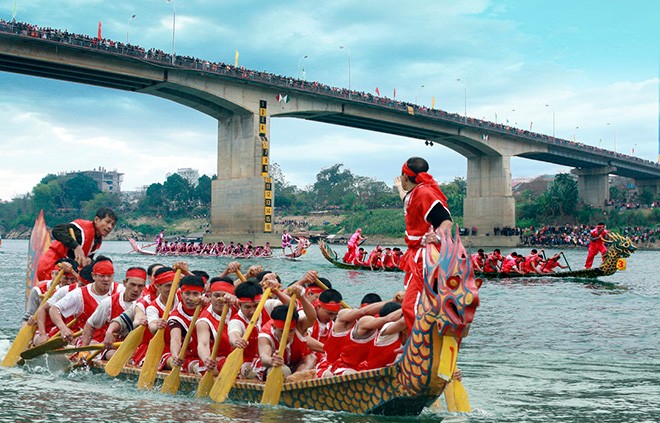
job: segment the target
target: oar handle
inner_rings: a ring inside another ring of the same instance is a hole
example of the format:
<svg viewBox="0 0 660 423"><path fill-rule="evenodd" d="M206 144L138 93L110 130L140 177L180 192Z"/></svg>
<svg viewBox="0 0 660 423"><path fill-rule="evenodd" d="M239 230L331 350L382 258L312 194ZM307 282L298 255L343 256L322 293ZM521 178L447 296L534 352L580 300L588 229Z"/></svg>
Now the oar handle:
<svg viewBox="0 0 660 423"><path fill-rule="evenodd" d="M241 269L237 269L236 272L236 273L238 277L241 281L241 282L245 282L246 281L246 277L244 275L240 270Z"/></svg>
<svg viewBox="0 0 660 423"><path fill-rule="evenodd" d="M316 278L315 283L324 290L324 291L330 289L318 278ZM341 303L342 307L349 309L352 308L343 300L341 300Z"/></svg>
<svg viewBox="0 0 660 423"><path fill-rule="evenodd" d="M220 342L225 323L226 317L228 313L229 307L227 304L224 304L218 327L216 333L215 340L211 356L211 359L214 360L216 359L220 346Z"/></svg>
<svg viewBox="0 0 660 423"><path fill-rule="evenodd" d="M75 318L70 321L70 322L66 324L66 327L70 328L77 322L78 318L76 316ZM48 340L48 341L52 340L61 336L61 333L59 329L58 329L53 336L51 336Z"/></svg>
<svg viewBox="0 0 660 423"><path fill-rule="evenodd" d="M172 308L178 287L181 277L181 269L177 269L175 275L174 280L170 289L166 305L163 316L163 320L167 321L170 312Z"/></svg>
<svg viewBox="0 0 660 423"><path fill-rule="evenodd" d="M53 294L57 288L64 274L64 270L60 269L54 280L52 282L48 290L44 295L40 304L32 317L36 316L39 311L50 298Z"/></svg>
<svg viewBox="0 0 660 423"><path fill-rule="evenodd" d="M179 353L179 359L182 360L185 358L186 351L188 347L192 334L195 329L195 325L199 315L201 311L202 306L201 302L196 308L193 316L191 320L190 324Z"/></svg>
<svg viewBox="0 0 660 423"><path fill-rule="evenodd" d="M285 352L288 341L288 336L290 331L291 323L296 303L296 295L294 292L291 297L288 309L284 327L280 341L280 347L279 345L278 356L283 357Z"/></svg>
<svg viewBox="0 0 660 423"><path fill-rule="evenodd" d="M252 318L249 323L243 336L243 340L247 342L247 341L259 318L260 318L261 312L265 304L265 302L268 298L270 296L271 288L267 288L263 293L262 297Z"/></svg>

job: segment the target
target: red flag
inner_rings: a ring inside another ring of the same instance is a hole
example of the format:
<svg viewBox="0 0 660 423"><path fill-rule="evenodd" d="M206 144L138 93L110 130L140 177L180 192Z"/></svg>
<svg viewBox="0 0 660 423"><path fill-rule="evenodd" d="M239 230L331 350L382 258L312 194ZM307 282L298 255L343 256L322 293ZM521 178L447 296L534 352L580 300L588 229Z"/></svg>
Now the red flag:
<svg viewBox="0 0 660 423"><path fill-rule="evenodd" d="M101 40L102 38L102 24L100 20L98 23L98 32L97 36L98 40Z"/></svg>
<svg viewBox="0 0 660 423"><path fill-rule="evenodd" d="M380 96L380 92L378 87L375 88L375 93L379 96Z"/></svg>
<svg viewBox="0 0 660 423"><path fill-rule="evenodd" d="M396 98L396 88L394 88L393 91L393 98Z"/></svg>

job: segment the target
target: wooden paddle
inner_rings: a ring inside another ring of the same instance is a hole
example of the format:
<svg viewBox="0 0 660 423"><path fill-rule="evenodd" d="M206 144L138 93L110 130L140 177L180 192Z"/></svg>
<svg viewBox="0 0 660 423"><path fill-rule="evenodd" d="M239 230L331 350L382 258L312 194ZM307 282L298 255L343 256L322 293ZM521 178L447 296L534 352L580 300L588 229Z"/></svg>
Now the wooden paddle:
<svg viewBox="0 0 660 423"><path fill-rule="evenodd" d="M241 282L245 282L246 281L246 277L244 275L240 270L241 269L237 269L236 272L236 274L241 281Z"/></svg>
<svg viewBox="0 0 660 423"><path fill-rule="evenodd" d="M324 290L328 290L329 288L319 279L317 277L315 283ZM351 308L343 299L341 302L342 307L349 309Z"/></svg>
<svg viewBox="0 0 660 423"><path fill-rule="evenodd" d="M562 250L561 255L564 259L569 269L569 271L573 271L572 270L569 263L568 262Z"/></svg>
<svg viewBox="0 0 660 423"><path fill-rule="evenodd" d="M125 338L121 345L106 364L105 367L105 372L110 376L114 377L118 375L130 358L134 355L136 350L142 342L146 326L141 324L140 326L132 330Z"/></svg>
<svg viewBox="0 0 660 423"><path fill-rule="evenodd" d="M53 350L63 348L70 342L61 337L59 337L48 341L44 343L24 351L19 356L25 360L34 358L49 352ZM82 329L72 335L75 338L82 334Z"/></svg>
<svg viewBox="0 0 660 423"><path fill-rule="evenodd" d="M220 373L216 379L212 388L209 394L210 398L216 402L223 402L227 397L243 362L243 356L244 350L241 348L237 348L230 353L225 362ZM264 305L270 294L271 289L267 288L264 292L255 312L243 336L243 340L247 341L260 316Z"/></svg>
<svg viewBox="0 0 660 423"><path fill-rule="evenodd" d="M1 365L5 367L12 367L17 364L21 357L21 353L27 349L34 337L36 330L36 325L27 325L20 329L16 337L4 358ZM44 296L38 308L32 317L34 317L52 295L56 289L64 274L64 270L60 269L54 280L52 282L50 287Z"/></svg>
<svg viewBox="0 0 660 423"><path fill-rule="evenodd" d="M445 398L447 405L448 412L456 412L467 413L471 412L471 409L467 393L461 381L454 379L445 386Z"/></svg>
<svg viewBox="0 0 660 423"><path fill-rule="evenodd" d="M283 387L284 379L282 366L277 366L271 368L268 374L262 395L261 404L278 405L280 398ZM296 303L296 294L293 292L289 305L284 327L280 341L279 349L277 353L280 357L284 357L288 339L292 319Z"/></svg>
<svg viewBox="0 0 660 423"><path fill-rule="evenodd" d="M56 349L49 352L49 355L58 354L65 354L90 351L101 351L106 348L104 344L91 344L84 346ZM118 348L121 344L121 342L116 342L112 345Z"/></svg>
<svg viewBox="0 0 660 423"><path fill-rule="evenodd" d="M196 396L199 398L208 396L213 384L213 377L214 369L207 369L205 375L199 380ZM215 360L217 357L227 314L228 314L229 307L226 303L223 308L218 327L216 332L214 346L211 355L211 359Z"/></svg>
<svg viewBox="0 0 660 423"><path fill-rule="evenodd" d="M137 386L140 389L151 389L155 380L158 368L162 355L164 347L164 331L161 327L156 333L149 343L148 347L138 381ZM163 316L163 320L167 321L171 309L175 298L181 276L181 270L177 268L174 280L171 287Z"/></svg>
<svg viewBox="0 0 660 423"><path fill-rule="evenodd" d="M181 366L179 365L173 368L170 373L165 379L161 388L161 393L168 393L174 395L177 393L180 385L180 372ZM183 342L178 356L180 360L184 360L190 340L195 329L195 325L202 308L201 302L196 308Z"/></svg>

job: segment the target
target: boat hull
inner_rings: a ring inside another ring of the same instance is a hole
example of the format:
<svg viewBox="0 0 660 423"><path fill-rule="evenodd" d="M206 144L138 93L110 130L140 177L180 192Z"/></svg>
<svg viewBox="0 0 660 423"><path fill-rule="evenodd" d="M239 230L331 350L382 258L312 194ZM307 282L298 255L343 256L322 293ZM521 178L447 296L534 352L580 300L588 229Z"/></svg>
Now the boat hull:
<svg viewBox="0 0 660 423"><path fill-rule="evenodd" d="M359 414L371 414L389 416L414 416L420 414L423 409L435 402L444 390L445 382L438 378L437 383L424 387L413 396L402 395L398 389L397 372L396 365L349 375L295 382L284 384L278 405L293 408L323 411L338 411ZM265 384L261 382L237 380L230 392L228 398L233 401L247 403L260 403ZM200 376L181 374L180 393L192 393L196 391ZM136 367L125 367L118 377L128 380L137 380L141 370ZM91 369L96 372L103 372L103 362L94 362ZM167 377L168 372L157 372L156 385Z"/></svg>
<svg viewBox="0 0 660 423"><path fill-rule="evenodd" d="M322 254L325 259L330 262L337 267L342 269L353 270L360 270L386 272L404 272L397 267L391 268L386 268L372 269L368 266L361 266L345 263L337 259L336 253L324 242L321 240L319 240L319 246Z"/></svg>

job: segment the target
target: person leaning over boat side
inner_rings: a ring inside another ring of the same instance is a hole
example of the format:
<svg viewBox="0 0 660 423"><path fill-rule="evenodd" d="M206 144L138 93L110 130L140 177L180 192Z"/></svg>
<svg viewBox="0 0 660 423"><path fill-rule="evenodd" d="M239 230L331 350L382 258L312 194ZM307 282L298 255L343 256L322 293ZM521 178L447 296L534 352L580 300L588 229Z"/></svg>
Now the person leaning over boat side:
<svg viewBox="0 0 660 423"><path fill-rule="evenodd" d="M140 267L132 267L127 270L123 281L124 291L116 293L100 302L97 308L84 325L83 332L81 339L81 345L85 346L90 344L92 340L98 343L103 343L109 345L118 340L113 332L108 333L107 330L111 321L133 306L140 297L144 288L147 276L146 270ZM102 352L97 358L105 360L110 359L116 350L116 348L110 348ZM82 354L77 358L82 359L87 354Z"/></svg>
<svg viewBox="0 0 660 423"><path fill-rule="evenodd" d="M323 360L317 363L316 370L318 377L329 377L334 376L332 369L333 364L338 360L344 344L348 338L352 329L360 318L367 315L375 315L386 302L381 300L379 295L371 293L365 295L361 301L361 306L357 309L342 309L338 312L337 316L324 345L325 356Z"/></svg>
<svg viewBox="0 0 660 423"><path fill-rule="evenodd" d="M540 273L538 266L541 261L542 261L542 257L536 249L532 249L529 255L524 257L524 263L523 272L526 273L536 273L534 274ZM541 249L540 251L542 252L545 250Z"/></svg>
<svg viewBox="0 0 660 423"><path fill-rule="evenodd" d="M220 371L227 357L231 353L232 348L229 342L227 323L238 311L237 307L238 301L234 294L235 288L231 278L226 276L211 278L209 287L211 304L201 313L195 326L195 334L197 341L197 354L199 358L197 362L192 362L190 366L191 372L201 373L210 369L215 374ZM215 339L217 329L219 325L222 312L225 304L229 306L220 340ZM211 359L211 353L215 342L221 342L215 359Z"/></svg>
<svg viewBox="0 0 660 423"><path fill-rule="evenodd" d="M270 299L266 300L264 306L252 332L247 341L243 340L243 336L255 311L263 293L263 285L268 287L275 288L279 285L276 275L272 272L263 276L262 285L258 282L256 278L251 278L236 287L236 295L239 305L239 312L232 316L228 324L228 333L230 344L233 348L240 348L244 349L243 358L243 364L239 373L239 377L248 379L253 378L252 369L253 362L259 358L258 345L258 332L262 325L266 323L270 318L270 313L275 306L280 304L280 300Z"/></svg>
<svg viewBox="0 0 660 423"><path fill-rule="evenodd" d="M484 250L480 248L477 252L471 255L471 261L475 272L484 272L483 268L485 263L485 254Z"/></svg>
<svg viewBox="0 0 660 423"><path fill-rule="evenodd" d="M399 190L400 194L405 191L404 202L404 210L406 229L404 239L408 248L401 261L400 268L406 272L404 282L404 286L406 290L402 306L409 334L411 331L415 316L416 303L423 288L423 247L428 243L438 243L439 239L434 231L451 231L452 221L446 198L433 178L428 172L429 168L428 162L424 159L419 157L411 157L403 164L401 175L395 179L395 185Z"/></svg>
<svg viewBox="0 0 660 423"><path fill-rule="evenodd" d="M53 268L51 275L51 279L42 281L31 288L22 322L22 327L29 325L37 325L37 320L36 313L41 302L41 298L50 287L52 282L61 268L64 272L58 288L72 284L77 284L78 280L78 266L76 262L68 258L63 258L58 260Z"/></svg>
<svg viewBox="0 0 660 423"><path fill-rule="evenodd" d="M40 258L37 270L37 280L49 279L51 270L58 259L66 257L74 259L80 267L91 263L93 254L100 248L103 238L109 234L117 223L117 215L111 208L103 207L97 211L93 221L78 219L72 222L55 226L51 232L54 239L49 248ZM75 239L70 235L71 228L75 235Z"/></svg>
<svg viewBox="0 0 660 423"><path fill-rule="evenodd" d="M341 308L341 303L343 298L340 292L334 289L330 288L319 294L318 298L312 303L316 312L316 320L314 321L307 339L307 346L316 356L316 362L319 363L326 357L324 346L332 330L336 318ZM301 320L310 319L301 311L300 316Z"/></svg>
<svg viewBox="0 0 660 423"><path fill-rule="evenodd" d="M339 357L333 364L330 369L334 375L344 375L356 373L360 370L361 364L368 358L375 340L380 329L387 323L395 322L403 317L400 304L395 302L399 307L393 306L394 310L389 310L386 302L378 311L377 316L369 315L362 316L354 325L345 341L343 342ZM405 319L402 323L405 328ZM385 314L381 315L382 310Z"/></svg>
<svg viewBox="0 0 660 423"><path fill-rule="evenodd" d="M588 253L585 264L585 268L589 269L592 267L595 256L600 252L603 262L604 260L607 249L604 243L604 241L609 234L604 223L603 222L599 222L594 229L590 231L589 236L589 240Z"/></svg>
<svg viewBox="0 0 660 423"><path fill-rule="evenodd" d="M100 302L118 292L122 292L125 288L113 281L114 275L114 268L113 263L109 260L104 260L94 264L92 271L93 283L74 290L69 293L50 307L49 314L54 324L60 331L61 337L70 343L73 339L73 329L67 327L64 319L75 315L78 319L76 325L79 328L83 328L89 318L94 312Z"/></svg>
<svg viewBox="0 0 660 423"><path fill-rule="evenodd" d="M554 269L557 267L564 269L568 268L568 266L560 265L559 260L561 256L561 252L560 252L547 259L545 263L541 266L541 273L555 273Z"/></svg>
<svg viewBox="0 0 660 423"><path fill-rule="evenodd" d="M494 251L486 256L486 259L483 267L483 271L487 273L495 273L502 270L500 270L503 259L500 249L495 249Z"/></svg>
<svg viewBox="0 0 660 423"><path fill-rule="evenodd" d="M303 294L303 286L294 284L285 291L297 294L307 319L299 319L299 313L295 308L287 340L281 340L291 298L286 294L280 295L275 291L276 296L280 298L282 304L275 307L270 314L271 319L260 327L258 338L259 359L254 363L252 371L257 379L265 380L270 369L281 366L286 381L300 380L312 378L316 376L314 369L316 357L307 346L307 334L316 319L316 312L314 307ZM286 343L284 357L280 357L278 353L281 341Z"/></svg>
<svg viewBox="0 0 660 423"><path fill-rule="evenodd" d="M400 312L398 314L399 318L393 321L389 321L385 322L371 342L369 347L369 351L366 358L359 366L359 371L369 370L392 365L400 356L402 347L408 337L407 328L405 320ZM401 304L393 301L385 304L379 311L378 316L385 317L401 309Z"/></svg>
<svg viewBox="0 0 660 423"><path fill-rule="evenodd" d="M198 361L196 340L195 336L191 338L184 354L184 360L179 358L184 339L188 331L191 330L190 325L197 306L201 304L205 286L205 282L201 276L193 275L189 275L181 278L179 290L181 294L181 300L168 317L167 323L169 328L169 351L165 352L161 359L161 365L159 369L171 369L177 366L181 366L181 371L185 373L190 373L189 366L193 361Z"/></svg>
<svg viewBox="0 0 660 423"><path fill-rule="evenodd" d="M174 269L170 267L160 267L154 273L154 283L157 293L156 297L146 306L139 301L134 308L134 315L133 326L137 327L142 324L146 319L147 329L144 333L142 341L133 355L132 360L135 365L141 366L147 351L149 342L159 329L164 329L166 342L169 338L169 332L167 327L167 323L163 318L166 305L173 282L176 274ZM178 303L178 296L175 296L172 307L176 307ZM165 342L165 352L169 350L169 343Z"/></svg>

